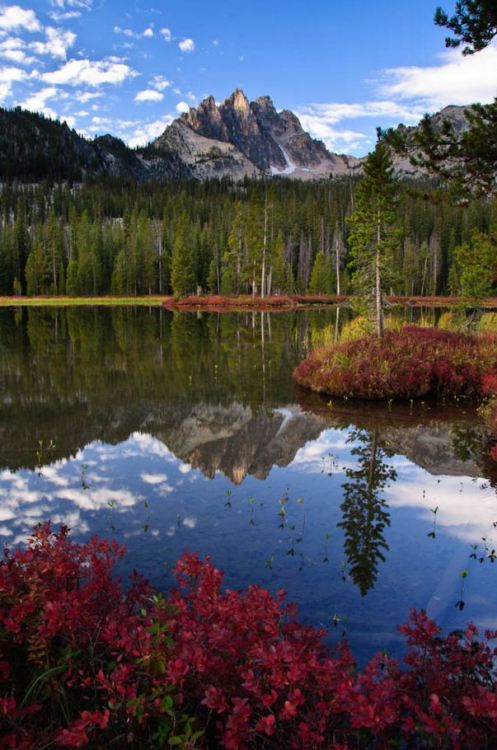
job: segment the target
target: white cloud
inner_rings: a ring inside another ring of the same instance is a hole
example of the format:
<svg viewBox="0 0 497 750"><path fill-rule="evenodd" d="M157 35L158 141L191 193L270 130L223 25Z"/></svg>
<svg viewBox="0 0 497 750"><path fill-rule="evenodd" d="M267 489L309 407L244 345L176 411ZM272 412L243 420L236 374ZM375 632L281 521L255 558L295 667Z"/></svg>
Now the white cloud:
<svg viewBox="0 0 497 750"><path fill-rule="evenodd" d="M134 102L153 102L162 101L165 95L159 91L151 89L147 89L138 92L134 98Z"/></svg>
<svg viewBox="0 0 497 750"><path fill-rule="evenodd" d="M41 80L51 84L60 85L85 85L96 87L106 84L117 85L138 74L127 64L118 58L109 58L101 61L92 61L88 59L70 60L57 70L46 73L40 76Z"/></svg>
<svg viewBox="0 0 497 750"><path fill-rule="evenodd" d="M56 98L59 94L59 90L55 87L46 87L34 93L21 103L21 106L26 109L37 112L42 112L46 113L47 109L46 103L50 99ZM51 114L54 110L50 110Z"/></svg>
<svg viewBox="0 0 497 750"><path fill-rule="evenodd" d="M181 101L176 105L176 109L178 113L185 113L189 112L190 108L190 107L187 102L183 101Z"/></svg>
<svg viewBox="0 0 497 750"><path fill-rule="evenodd" d="M115 132L120 137L128 131L132 127L137 127L138 121L134 120L128 120L114 119L107 117L93 116L91 130L98 132L104 129Z"/></svg>
<svg viewBox="0 0 497 750"><path fill-rule="evenodd" d="M432 507L438 506L437 519L437 526L461 541L471 544L485 536L489 542L488 535L495 519L495 495L491 490L483 492L480 485L486 481L480 478L478 483L465 482L463 494L461 490L461 477L443 476L443 482L436 482L437 477L424 476L424 492L419 492L419 482L400 482L394 486L386 489L385 496L390 506L394 508L410 507L419 509L421 518L433 521ZM414 481L421 471L414 466Z"/></svg>
<svg viewBox="0 0 497 750"><path fill-rule="evenodd" d="M171 82L162 75L155 75L150 84L150 85L159 91L162 91L171 86Z"/></svg>
<svg viewBox="0 0 497 750"><path fill-rule="evenodd" d="M93 91L80 91L75 94L73 98L80 103L84 104L88 102L97 98L101 98L103 95L102 93Z"/></svg>
<svg viewBox="0 0 497 750"><path fill-rule="evenodd" d="M0 83L10 83L17 82L25 80L29 75L23 70L19 68L13 67L0 67Z"/></svg>
<svg viewBox="0 0 497 750"><path fill-rule="evenodd" d="M66 12L52 11L48 14L55 22L61 22L81 17L81 12L77 11L68 11Z"/></svg>
<svg viewBox="0 0 497 750"><path fill-rule="evenodd" d="M134 37L135 36L134 32L130 29L121 28L121 27L116 25L113 29L114 33L130 37Z"/></svg>
<svg viewBox="0 0 497 750"><path fill-rule="evenodd" d="M305 114L300 114L299 117L304 130L308 131L313 137L322 140L331 152L340 153L360 150L366 144L369 139L368 135L362 132L352 129L342 128L336 128L327 120L325 116Z"/></svg>
<svg viewBox="0 0 497 750"><path fill-rule="evenodd" d="M22 29L32 32L36 32L41 30L41 26L33 10L26 10L17 5L0 7L0 30L5 31L16 31Z"/></svg>
<svg viewBox="0 0 497 750"><path fill-rule="evenodd" d="M323 140L329 149L335 152L353 152L363 150L366 145L371 142L372 135L362 132L354 127L335 127L344 121L361 119L372 120L375 126L387 120L393 124L404 122L408 124L416 124L421 119L426 109L418 104L413 105L406 102L397 102L393 100L373 100L360 103L337 103L339 102L313 104L301 107L296 112L303 126L313 137Z"/></svg>
<svg viewBox="0 0 497 750"><path fill-rule="evenodd" d="M78 8L84 10L90 10L93 4L93 0L51 0L51 5L61 10L65 10L67 8Z"/></svg>
<svg viewBox="0 0 497 750"><path fill-rule="evenodd" d="M154 474L140 473L140 477L144 483L155 485L156 484L161 484L167 481L168 478L166 474Z"/></svg>
<svg viewBox="0 0 497 750"><path fill-rule="evenodd" d="M163 37L166 42L170 42L172 38L172 33L170 29L168 28L162 28L158 31Z"/></svg>
<svg viewBox="0 0 497 750"><path fill-rule="evenodd" d="M125 36L129 38L137 39L146 38L150 38L154 37L154 32L152 27L148 27L142 32L137 32L129 28L123 28L116 25L113 29L114 33L116 34Z"/></svg>
<svg viewBox="0 0 497 750"><path fill-rule="evenodd" d="M188 38L181 40L178 44L179 49L183 52L186 53L190 53L194 52L195 48L195 43L192 38Z"/></svg>
<svg viewBox="0 0 497 750"><path fill-rule="evenodd" d="M11 92L11 88L10 84L4 82L0 82L0 104L3 104L8 97L10 96Z"/></svg>
<svg viewBox="0 0 497 750"><path fill-rule="evenodd" d="M166 115L165 117L149 123L142 123L129 134L126 140L129 146L133 148L145 145L161 135L167 126L170 125L174 118L172 115Z"/></svg>
<svg viewBox="0 0 497 750"><path fill-rule="evenodd" d="M46 42L32 42L28 47L38 54L45 55L65 60L67 56L67 50L74 45L77 36L71 31L58 28L45 27Z"/></svg>
<svg viewBox="0 0 497 750"><path fill-rule="evenodd" d="M411 106L405 103L400 103L389 100L376 100L359 103L335 103L313 104L300 108L297 112L299 117L310 116L320 118L329 125L334 125L346 119L365 118L381 118L388 117L415 123L424 115L424 109L418 105Z"/></svg>
<svg viewBox="0 0 497 750"><path fill-rule="evenodd" d="M34 57L26 55L24 50L25 46L25 42L21 38L15 37L9 37L0 42L0 57L9 60L18 64L30 64L36 61Z"/></svg>
<svg viewBox="0 0 497 750"><path fill-rule="evenodd" d="M418 66L402 67L384 70L378 89L381 94L395 99L417 101L430 111L438 110L450 104L461 105L468 105L475 102L490 103L497 93L497 45L495 44L475 55L463 57L457 49L442 53L440 65L422 67Z"/></svg>

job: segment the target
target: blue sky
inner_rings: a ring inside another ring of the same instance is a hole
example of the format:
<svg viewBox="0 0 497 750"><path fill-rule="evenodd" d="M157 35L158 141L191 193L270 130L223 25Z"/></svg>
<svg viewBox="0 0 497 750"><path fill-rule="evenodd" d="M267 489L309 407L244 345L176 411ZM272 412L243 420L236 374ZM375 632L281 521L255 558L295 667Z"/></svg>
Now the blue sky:
<svg viewBox="0 0 497 750"><path fill-rule="evenodd" d="M210 93L220 102L239 86L251 99L268 93L278 109L289 108L299 115L305 128L335 151L363 155L373 145L376 125L415 124L425 112L433 112L449 104L469 104L474 101L489 102L497 93L497 45L466 59L456 50L444 50L444 31L434 26L433 17L437 0L375 0L307 0L303 2L272 0L165 0L121 0L41 0L4 4L0 1L0 104L7 107L18 105L62 119L90 138L110 131L132 145L140 145L159 135L172 119ZM444 7L452 11L455 0L445 0Z"/></svg>

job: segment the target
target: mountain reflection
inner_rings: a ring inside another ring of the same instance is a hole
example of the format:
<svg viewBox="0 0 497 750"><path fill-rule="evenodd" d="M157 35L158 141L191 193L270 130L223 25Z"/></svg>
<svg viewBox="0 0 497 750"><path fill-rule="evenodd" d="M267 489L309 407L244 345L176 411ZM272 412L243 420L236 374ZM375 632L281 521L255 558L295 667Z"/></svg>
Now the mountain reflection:
<svg viewBox="0 0 497 750"><path fill-rule="evenodd" d="M162 309L80 309L0 310L0 537L20 541L37 521L51 518L80 532L121 535L127 542L147 532L147 544L136 544L141 561L149 555L152 572L165 549L192 547L210 553L234 544L227 566L261 565L288 570L289 578L307 564L310 593L318 583L311 570L327 560L334 566L334 574L322 574L328 588L338 582L343 553L356 596L369 594L395 554L389 534L395 527L394 513L406 508L431 524L430 507L440 506L436 523L463 543L478 541L497 518L492 488L483 499L480 486L468 480L487 476L480 425L472 407L420 405L415 406L331 403L295 388L290 376L295 365L310 347L335 334L335 312L219 315L165 313ZM281 531L278 498L285 498L285 513L294 514ZM457 486L466 481L464 494Z"/></svg>

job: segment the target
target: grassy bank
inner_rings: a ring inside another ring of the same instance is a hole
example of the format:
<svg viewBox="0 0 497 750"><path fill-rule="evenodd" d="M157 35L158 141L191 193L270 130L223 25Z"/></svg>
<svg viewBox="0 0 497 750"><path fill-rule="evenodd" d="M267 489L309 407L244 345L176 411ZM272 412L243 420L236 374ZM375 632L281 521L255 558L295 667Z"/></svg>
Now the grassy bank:
<svg viewBox="0 0 497 750"><path fill-rule="evenodd" d="M56 307L79 306L163 306L167 309L190 311L205 310L215 312L226 312L242 310L271 311L286 311L309 307L318 308L340 304L349 305L353 299L346 295L297 295L272 295L264 298L247 295L234 295L230 296L216 295L192 295L178 299L171 296L148 295L142 296L100 296L80 297L58 296L0 296L0 307ZM408 307L439 308L458 308L462 302L458 297L408 297L394 296L387 299L390 304ZM497 309L497 298L488 298L479 301L479 308L490 310Z"/></svg>
<svg viewBox="0 0 497 750"><path fill-rule="evenodd" d="M160 307L170 298L163 296L145 295L147 296L128 296L124 297L118 296L80 297L58 296L36 296L31 297L19 296L6 296L0 297L0 307L57 307L80 306L147 306Z"/></svg>

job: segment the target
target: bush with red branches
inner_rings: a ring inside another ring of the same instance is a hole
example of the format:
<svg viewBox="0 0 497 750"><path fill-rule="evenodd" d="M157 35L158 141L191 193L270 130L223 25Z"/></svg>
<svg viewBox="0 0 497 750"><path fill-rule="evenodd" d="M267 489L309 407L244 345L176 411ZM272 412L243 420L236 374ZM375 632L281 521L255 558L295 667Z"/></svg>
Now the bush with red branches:
<svg viewBox="0 0 497 750"><path fill-rule="evenodd" d="M475 336L429 328L406 326L399 332L388 332L381 338L367 336L355 341L345 342L314 352L295 369L294 376L297 383L313 390L337 397L369 399L410 399L436 397L480 397L486 394L485 388L489 387L489 371L497 373L497 337L492 335Z"/></svg>
<svg viewBox="0 0 497 750"><path fill-rule="evenodd" d="M399 628L408 641L404 666L380 653L359 673L346 643L331 651L323 641L324 633L296 621L294 607L285 604L283 592L275 596L255 585L244 592L222 590L222 574L208 561L186 553L177 565L178 588L163 599L137 578L126 593L111 568L124 551L115 544L94 540L80 546L70 540L66 528L54 533L48 524L37 528L25 549L5 554L0 566L0 747L35 750L47 747L222 748L229 750L277 748L344 750L399 748L491 749L497 745L496 649L489 644L497 635L489 631L481 641L474 626L445 637L424 612L412 612L408 623Z"/></svg>
<svg viewBox="0 0 497 750"><path fill-rule="evenodd" d="M47 523L36 528L25 549L5 552L0 567L0 748L26 750L51 746L76 747L157 747L156 739L193 734L193 722L175 710L176 701L173 686L163 677L166 667L165 654L171 642L167 624L170 617L166 604L136 575L126 593L113 573L114 565L125 553L116 543L93 539L82 546L71 541L66 527L54 534Z"/></svg>

